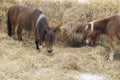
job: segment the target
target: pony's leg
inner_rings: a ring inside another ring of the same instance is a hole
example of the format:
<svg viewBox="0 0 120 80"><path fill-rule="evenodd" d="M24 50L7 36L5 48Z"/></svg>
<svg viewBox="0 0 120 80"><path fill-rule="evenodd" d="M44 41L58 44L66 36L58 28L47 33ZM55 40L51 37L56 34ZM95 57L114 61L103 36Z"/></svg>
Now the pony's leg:
<svg viewBox="0 0 120 80"><path fill-rule="evenodd" d="M40 49L39 48L38 44L39 46L39 42L36 38L35 42L36 46L36 49Z"/></svg>
<svg viewBox="0 0 120 80"><path fill-rule="evenodd" d="M115 39L114 38L110 38L109 40L110 44L110 49L109 60L112 61L114 60L115 48Z"/></svg>
<svg viewBox="0 0 120 80"><path fill-rule="evenodd" d="M42 48L42 36L43 38L42 34L39 38L39 45L38 45L41 50Z"/></svg>
<svg viewBox="0 0 120 80"><path fill-rule="evenodd" d="M35 32L35 39L36 49L39 49L39 45L38 47L39 43L39 42L37 34Z"/></svg>
<svg viewBox="0 0 120 80"><path fill-rule="evenodd" d="M11 36L13 37L15 33L15 31L16 25L14 24L12 25Z"/></svg>
<svg viewBox="0 0 120 80"><path fill-rule="evenodd" d="M42 49L41 41L37 40L35 40L36 45L36 49Z"/></svg>
<svg viewBox="0 0 120 80"><path fill-rule="evenodd" d="M22 36L21 33L22 35L22 30L23 30L19 25L17 31L18 36L18 40L21 41L22 41Z"/></svg>
<svg viewBox="0 0 120 80"><path fill-rule="evenodd" d="M41 41L39 41L39 45L38 45L41 50L42 48Z"/></svg>

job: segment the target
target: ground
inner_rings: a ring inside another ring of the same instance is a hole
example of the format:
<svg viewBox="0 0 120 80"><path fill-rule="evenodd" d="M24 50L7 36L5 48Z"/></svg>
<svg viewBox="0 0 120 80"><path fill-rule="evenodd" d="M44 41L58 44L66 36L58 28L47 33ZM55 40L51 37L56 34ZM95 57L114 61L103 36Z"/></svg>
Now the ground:
<svg viewBox="0 0 120 80"><path fill-rule="evenodd" d="M108 61L109 49L109 45L106 45L107 41L106 42L106 37L102 37L104 38L100 43L93 47L88 46L76 47L63 46L60 41L56 41L56 42L53 48L54 50L52 54L47 53L46 48L47 47L43 47L43 49L39 50L35 50L34 38L28 38L24 33L23 36L23 41L19 41L15 39L11 38L7 36L7 29L6 22L7 18L6 15L8 10L12 5L20 3L24 3L33 8L37 8L43 11L48 19L50 26L54 28L55 27L63 22L63 26L62 27L69 31L72 28L71 33L72 32L80 25L88 19L88 20L101 18L101 16L104 17L111 14L116 13L120 11L119 4L120 4L119 0L103 0L103 2L106 1L113 1L109 3L104 3L98 4L102 1L98 2L100 0L95 0L96 2L91 5L90 6L85 4L81 5L74 3L73 4L73 0L42 0L30 0L1 0L0 3L0 80L120 80L120 47L118 44L114 62L112 62ZM72 1L72 3L70 2L65 2L68 1ZM87 15L88 13L88 17L84 17ZM72 36L70 34L70 40ZM34 37L33 34L32 37ZM52 2L49 1L54 1ZM61 1L66 1L64 2ZM71 11L70 13L68 12Z"/></svg>
<svg viewBox="0 0 120 80"><path fill-rule="evenodd" d="M54 50L52 54L47 53L45 46L42 50L36 50L35 47L34 40L27 39L23 39L21 42L9 37L8 37L6 33L1 33L0 36L0 80L80 80L82 79L78 79L80 74L84 73L88 73L101 75L108 78L112 80L119 80L120 78L119 73L120 75L120 60L118 56L115 56L115 60L112 62L110 62L107 60L108 56L108 50L104 47L100 45L93 47L86 46L80 47L75 48L71 47L56 45L53 46ZM106 80L108 79L103 79ZM76 77L77 75L77 79Z"/></svg>

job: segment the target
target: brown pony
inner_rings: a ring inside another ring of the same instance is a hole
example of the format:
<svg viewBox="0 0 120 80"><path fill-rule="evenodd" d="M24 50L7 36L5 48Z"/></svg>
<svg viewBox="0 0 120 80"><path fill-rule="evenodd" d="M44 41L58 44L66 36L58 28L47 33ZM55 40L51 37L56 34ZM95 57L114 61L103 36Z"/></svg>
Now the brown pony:
<svg viewBox="0 0 120 80"><path fill-rule="evenodd" d="M109 60L113 61L114 57L115 49L115 44L118 38L120 41L120 15L119 14L115 14L117 15L110 16L101 20L97 20L87 23L85 30L84 39L86 43L90 45L94 45L98 36L101 34L104 34L108 36L110 45L110 51L111 51L109 56Z"/></svg>
<svg viewBox="0 0 120 80"><path fill-rule="evenodd" d="M7 16L8 16L7 24L8 32L8 36L12 37L14 35L16 26L18 25L17 32L18 36L18 40L20 41L22 40L22 36L21 34L23 29L27 30L28 31L33 31L35 34L35 41L36 47L37 49L42 48L41 43L44 41L47 45L48 51L50 54L53 50L52 51L52 46L54 41L55 35L53 30L49 28L49 26L45 16L42 12L43 11L41 11L37 9L33 10L33 9L25 5L16 5L14 6L13 6L9 8Z"/></svg>

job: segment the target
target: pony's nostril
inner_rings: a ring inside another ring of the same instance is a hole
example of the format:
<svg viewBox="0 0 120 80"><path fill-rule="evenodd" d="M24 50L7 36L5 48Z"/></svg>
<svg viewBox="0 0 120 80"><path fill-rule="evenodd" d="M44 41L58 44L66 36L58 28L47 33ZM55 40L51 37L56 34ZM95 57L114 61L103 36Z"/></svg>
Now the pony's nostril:
<svg viewBox="0 0 120 80"><path fill-rule="evenodd" d="M95 44L91 43L89 44L92 46Z"/></svg>
<svg viewBox="0 0 120 80"><path fill-rule="evenodd" d="M52 51L53 50L48 50L48 53L51 53Z"/></svg>
<svg viewBox="0 0 120 80"><path fill-rule="evenodd" d="M93 46L95 45L91 42L87 45L92 46Z"/></svg>

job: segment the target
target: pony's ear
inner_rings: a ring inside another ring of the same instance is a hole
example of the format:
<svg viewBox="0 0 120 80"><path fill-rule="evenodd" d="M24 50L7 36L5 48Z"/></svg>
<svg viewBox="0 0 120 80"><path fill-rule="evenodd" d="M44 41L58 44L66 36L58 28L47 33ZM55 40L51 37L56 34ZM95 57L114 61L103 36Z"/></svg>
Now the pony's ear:
<svg viewBox="0 0 120 80"><path fill-rule="evenodd" d="M57 28L53 29L52 29L54 33L56 33L60 32L60 30L58 26Z"/></svg>
<svg viewBox="0 0 120 80"><path fill-rule="evenodd" d="M92 29L91 28L91 23L89 22L87 22L85 27L84 30Z"/></svg>
<svg viewBox="0 0 120 80"><path fill-rule="evenodd" d="M54 30L52 31L55 33L58 31Z"/></svg>

